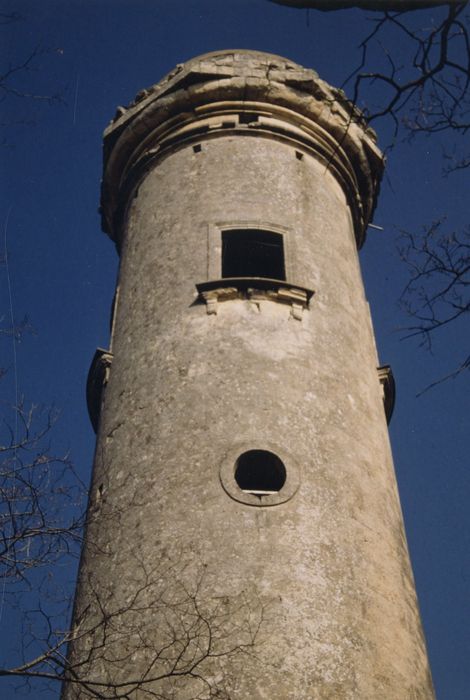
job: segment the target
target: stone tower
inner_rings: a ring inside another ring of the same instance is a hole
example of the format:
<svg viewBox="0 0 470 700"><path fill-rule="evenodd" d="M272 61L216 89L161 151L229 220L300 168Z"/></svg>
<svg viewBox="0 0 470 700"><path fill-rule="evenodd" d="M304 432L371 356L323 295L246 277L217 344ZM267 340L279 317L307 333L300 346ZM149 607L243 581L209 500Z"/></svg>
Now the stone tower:
<svg viewBox="0 0 470 700"><path fill-rule="evenodd" d="M111 350L97 352L90 372L87 401L98 435L86 539L80 570L69 677L82 682L66 684L63 698L93 697L90 687L103 693L100 697L267 700L432 700L433 696L389 445L386 416L393 406L393 380L388 368L379 368L368 306L364 293L357 253L373 210L384 163L373 134L341 92L328 86L313 72L280 57L253 51L220 51L185 62L119 112L105 134L102 206L104 229L116 243L121 261L113 312Z"/></svg>

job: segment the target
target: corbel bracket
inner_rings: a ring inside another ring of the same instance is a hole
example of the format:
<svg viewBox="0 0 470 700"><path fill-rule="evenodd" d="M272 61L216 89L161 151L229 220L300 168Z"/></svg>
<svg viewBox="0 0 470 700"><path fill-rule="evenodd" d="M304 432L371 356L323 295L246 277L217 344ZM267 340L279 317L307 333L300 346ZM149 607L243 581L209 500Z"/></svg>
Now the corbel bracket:
<svg viewBox="0 0 470 700"><path fill-rule="evenodd" d="M207 314L217 314L218 304L220 302L236 299L246 299L257 303L264 300L274 301L280 303L291 305L291 317L301 321L304 309L309 308L309 303L314 293L312 290L280 280L265 278L244 277L242 278L227 278L196 284L200 300L206 303Z"/></svg>

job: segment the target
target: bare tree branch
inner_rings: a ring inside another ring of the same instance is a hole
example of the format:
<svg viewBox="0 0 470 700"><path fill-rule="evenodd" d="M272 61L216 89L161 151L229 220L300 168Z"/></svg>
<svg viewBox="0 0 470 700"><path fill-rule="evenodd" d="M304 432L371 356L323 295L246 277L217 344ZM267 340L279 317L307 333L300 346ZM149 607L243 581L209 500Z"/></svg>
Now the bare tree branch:
<svg viewBox="0 0 470 700"><path fill-rule="evenodd" d="M0 12L0 25L8 25L23 19L23 16L17 12L13 11L11 12Z"/></svg>
<svg viewBox="0 0 470 700"><path fill-rule="evenodd" d="M344 84L353 83L353 103L363 105L365 96L372 88L379 97L377 106L364 108L370 122L388 116L395 123L395 134L402 125L411 131L432 133L446 129L452 129L465 133L469 126L466 117L468 106L468 91L470 75L470 55L468 27L463 15L465 5L453 4L448 7L446 16L434 27L426 29L416 26L409 13L383 13L379 18L373 19L373 29L360 44L361 58L359 65L346 80ZM394 34L406 38L409 45L407 60L403 64L403 57L394 56L393 46L389 47L387 39ZM387 65L379 69L369 70L370 54L374 54L372 60L377 61L376 51L379 46Z"/></svg>
<svg viewBox="0 0 470 700"><path fill-rule="evenodd" d="M401 306L414 320L407 329L405 337L418 337L422 345L431 349L433 336L440 330L459 319L467 319L470 308L470 229L466 228L461 232L448 232L444 230L445 220L438 220L418 233L401 232L400 256L409 269L410 279L401 296ZM434 386L446 378L455 377L470 367L470 360L466 353L458 368L432 384Z"/></svg>
<svg viewBox="0 0 470 700"><path fill-rule="evenodd" d="M78 555L82 533L85 487L79 479L68 456L56 456L51 450L48 439L57 418L56 411L41 412L38 407L21 404L13 409L16 415L15 430L4 421L0 433L0 578L4 580L8 591L17 581L28 582L30 572L40 567L50 567L66 554Z"/></svg>
<svg viewBox="0 0 470 700"><path fill-rule="evenodd" d="M44 49L37 46L20 63L13 65L8 65L0 74L0 102L4 100L9 96L13 96L17 98L37 100L46 102L50 104L63 102L63 98L60 92L50 93L45 93L24 89L19 82L19 78L23 78L25 74L29 73L35 70L37 61L40 57L58 51L51 49Z"/></svg>
<svg viewBox="0 0 470 700"><path fill-rule="evenodd" d="M431 135L445 133L455 138L455 144L450 153L444 153L444 176L470 167L470 154L467 144L460 142L470 129L470 40L469 18L466 14L467 2L424 2L339 0L335 3L325 3L321 0L274 0L281 4L331 10L354 6L377 11L377 15L370 19L371 28L359 45L360 61L343 83L343 87L352 86L352 104L361 109L369 123L387 119L391 120L394 140L403 133L412 138L418 134ZM444 233L442 221L438 221L417 234L402 232L400 254L410 273L410 279L401 297L401 306L413 320L407 329L406 337L419 337L422 345L430 349L434 334L468 316L470 300L469 254L470 238L469 228L465 228L460 232ZM429 386L460 375L469 368L470 362L466 352L457 367ZM422 14L415 11L432 5L444 5L423 27Z"/></svg>
<svg viewBox="0 0 470 700"><path fill-rule="evenodd" d="M273 2L298 8L310 8L325 11L332 11L354 7L380 12L387 11L394 11L401 12L411 10L424 9L437 6L450 4L453 0L270 0Z"/></svg>
<svg viewBox="0 0 470 700"><path fill-rule="evenodd" d="M23 662L10 668L0 668L0 677L13 677L32 682L43 680L64 683L64 698L118 700L137 697L141 698L209 700L213 698L228 700L232 697L225 669L228 660L253 655L265 617L264 609L254 591L241 591L238 595L221 598L213 597L205 586L204 566L192 586L186 583L184 573L186 567L182 560L158 562L152 569L136 558L130 569L129 593L124 602L119 605L90 574L87 578L87 606L79 613L75 629L65 632L55 625L54 619L39 607L29 613L32 623L31 633L35 647L42 650Z"/></svg>

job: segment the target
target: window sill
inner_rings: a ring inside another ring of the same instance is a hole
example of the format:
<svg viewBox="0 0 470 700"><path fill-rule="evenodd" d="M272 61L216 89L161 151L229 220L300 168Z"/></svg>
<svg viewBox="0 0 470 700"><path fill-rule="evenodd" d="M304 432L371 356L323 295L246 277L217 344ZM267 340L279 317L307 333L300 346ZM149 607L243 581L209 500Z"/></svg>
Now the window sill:
<svg viewBox="0 0 470 700"><path fill-rule="evenodd" d="M310 300L314 294L313 290L292 284L284 280L256 277L235 277L233 278L225 278L196 284L199 300L205 302L207 314L217 314L217 303L235 299L247 299L255 302L263 300L267 300L291 305L291 315L301 321L303 310L308 308Z"/></svg>

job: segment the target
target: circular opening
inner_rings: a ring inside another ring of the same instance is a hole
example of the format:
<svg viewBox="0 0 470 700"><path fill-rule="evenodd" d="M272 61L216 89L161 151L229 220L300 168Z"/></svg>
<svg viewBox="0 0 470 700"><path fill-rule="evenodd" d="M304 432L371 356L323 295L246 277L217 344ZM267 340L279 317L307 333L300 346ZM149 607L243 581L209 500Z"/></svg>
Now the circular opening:
<svg viewBox="0 0 470 700"><path fill-rule="evenodd" d="M279 492L284 485L286 480L286 470L284 464L274 453L264 450L250 450L245 452L237 459L235 467L235 480L240 489L245 492L259 495L276 493Z"/></svg>

